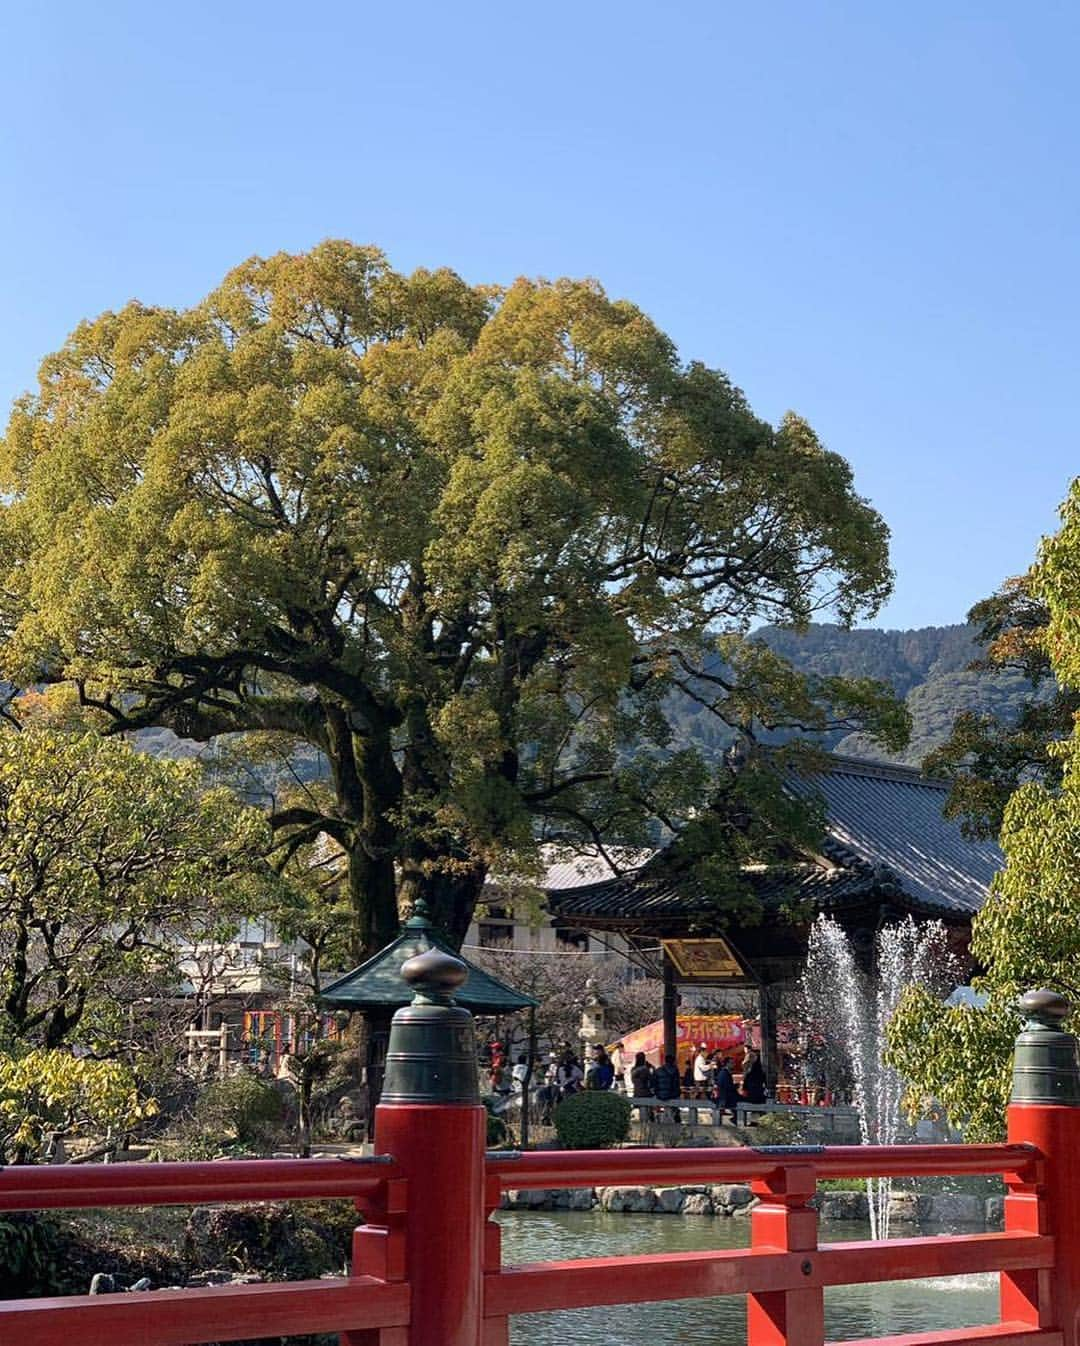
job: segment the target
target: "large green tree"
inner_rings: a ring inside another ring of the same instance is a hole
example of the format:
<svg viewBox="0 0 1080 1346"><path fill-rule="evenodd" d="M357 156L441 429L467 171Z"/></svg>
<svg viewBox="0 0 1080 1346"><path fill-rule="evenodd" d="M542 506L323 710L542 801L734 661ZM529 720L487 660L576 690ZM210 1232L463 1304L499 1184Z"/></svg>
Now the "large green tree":
<svg viewBox="0 0 1080 1346"><path fill-rule="evenodd" d="M1063 716L1050 730L1042 725L1026 747L1023 730L998 740L1009 753L1006 775L988 778L999 790L1012 781L1014 788L1002 807L991 792L984 796L991 810L1002 808L1001 844L1007 860L973 926L972 951L983 971L972 983L987 998L983 1007L946 1006L921 991L913 991L902 1004L891 1030L891 1057L912 1083L911 1103L917 1109L929 1098L938 1098L974 1138L998 1137L1003 1129L1015 1035L1020 1025L1015 1003L1023 991L1044 985L1067 992L1080 1007L1080 729L1073 715ZM1038 561L1021 586L1005 595L1006 611L1022 610L1004 626L1001 654L1029 660L1054 687L1048 703L1067 707L1080 690L1080 480L1062 507L1062 529L1043 543Z"/></svg>
<svg viewBox="0 0 1080 1346"><path fill-rule="evenodd" d="M666 708L676 690L697 697L744 735L759 725L868 725L902 738L904 718L873 683L805 679L743 636L759 620L800 625L822 610L846 621L875 611L891 587L885 524L853 488L850 467L793 414L774 427L757 417L723 373L680 361L670 340L633 304L609 299L595 282L521 280L506 289L470 286L448 270L398 275L375 249L328 241L308 253L244 262L199 306L183 312L134 304L82 324L42 367L38 390L16 404L0 453L0 672L19 684L67 682L117 730L163 725L193 739L260 730L319 748L329 765L330 795L298 798L272 818L285 854L325 832L345 848L356 952L379 945L396 931L399 906L424 894L450 934L461 937L489 869L529 869L541 839L604 844L641 841L662 824L674 833L710 799L739 789L691 753L671 754ZM710 846L740 860L739 805L713 831Z"/></svg>

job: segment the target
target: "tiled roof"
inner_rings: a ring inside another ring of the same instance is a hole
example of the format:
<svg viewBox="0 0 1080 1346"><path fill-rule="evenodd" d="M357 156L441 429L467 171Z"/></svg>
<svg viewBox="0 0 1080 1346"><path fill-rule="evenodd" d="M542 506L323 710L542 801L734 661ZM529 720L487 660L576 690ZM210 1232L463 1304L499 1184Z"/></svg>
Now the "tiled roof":
<svg viewBox="0 0 1080 1346"><path fill-rule="evenodd" d="M557 852L549 846L545 851L545 858L548 862L540 887L549 892L579 887L605 881L639 867L654 854L654 850L633 849L622 847L611 848L608 854L618 868L614 869L606 857L598 852L584 852L575 854L565 859L556 859Z"/></svg>
<svg viewBox="0 0 1080 1346"><path fill-rule="evenodd" d="M368 1009L394 1009L410 1003L414 995L400 976L400 969L407 960L434 947L452 954L464 962L468 970L468 978L454 996L456 1003L478 1014L495 1015L509 1013L536 1005L536 1000L515 990L470 962L441 939L423 911L408 920L398 938L360 966L328 985L318 999L326 1007L357 1010Z"/></svg>
<svg viewBox="0 0 1080 1346"><path fill-rule="evenodd" d="M549 893L548 910L561 921L598 917L641 920L684 917L705 914L716 905L716 899L686 874L673 874L667 866L657 863L610 881ZM823 911L852 902L868 894L874 886L873 877L860 869L836 868L828 869L809 863L780 872L772 871L750 876L757 895L766 905L779 906L786 901L810 901Z"/></svg>
<svg viewBox="0 0 1080 1346"><path fill-rule="evenodd" d="M806 779L792 778L792 788L803 795L816 791L825 798L832 859L849 864L849 858L888 870L910 905L947 914L969 916L977 912L985 900L992 877L1003 864L1002 852L993 841L969 839L942 811L950 788L946 783L925 777L916 769L881 765L839 756L828 772Z"/></svg>
<svg viewBox="0 0 1080 1346"><path fill-rule="evenodd" d="M1003 861L1000 850L991 842L970 840L942 812L948 787L914 770L837 757L828 771L806 777L791 777L790 788L800 795L820 794L826 801L827 833L821 860L781 869L771 868L747 875L766 906L796 900L811 903L816 910L833 910L875 897L922 914L965 920L977 911L985 899L991 878ZM628 875L570 888L549 888L549 911L561 920L611 917L626 921L686 917L707 913L716 900L689 876L674 873L659 855Z"/></svg>

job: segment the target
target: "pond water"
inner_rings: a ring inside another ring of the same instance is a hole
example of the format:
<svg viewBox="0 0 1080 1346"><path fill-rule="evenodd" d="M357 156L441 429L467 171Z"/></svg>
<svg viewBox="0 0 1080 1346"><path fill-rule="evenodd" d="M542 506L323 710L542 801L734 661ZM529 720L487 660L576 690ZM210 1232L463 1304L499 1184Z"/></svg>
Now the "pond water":
<svg viewBox="0 0 1080 1346"><path fill-rule="evenodd" d="M749 1219L700 1216L631 1215L598 1211L504 1212L498 1217L503 1227L503 1261L516 1262L743 1247L749 1242ZM523 1316L512 1319L511 1342L518 1346L707 1346L742 1346L745 1341L745 1297L736 1296L705 1300L636 1304ZM998 1277L987 1275L830 1288L825 1291L826 1338L834 1341L994 1323L998 1312ZM867 1238L865 1225L821 1224L822 1243Z"/></svg>

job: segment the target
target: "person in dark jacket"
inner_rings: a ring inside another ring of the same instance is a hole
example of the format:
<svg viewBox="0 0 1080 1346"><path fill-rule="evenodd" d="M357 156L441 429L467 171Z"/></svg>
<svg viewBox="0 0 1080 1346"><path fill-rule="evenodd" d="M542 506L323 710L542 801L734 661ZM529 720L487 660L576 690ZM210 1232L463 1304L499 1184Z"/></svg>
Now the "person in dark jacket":
<svg viewBox="0 0 1080 1346"><path fill-rule="evenodd" d="M735 1121L739 1097L731 1067L731 1062L729 1058L725 1057L720 1060L715 1076L714 1099L718 1106L718 1120L722 1120L727 1111Z"/></svg>
<svg viewBox="0 0 1080 1346"><path fill-rule="evenodd" d="M654 1072L653 1083L655 1098L662 1100L678 1100L681 1092L681 1081L674 1055L665 1055L664 1063ZM671 1112L674 1122L681 1122L681 1118L678 1108L672 1107Z"/></svg>
<svg viewBox="0 0 1080 1346"><path fill-rule="evenodd" d="M645 1053L640 1051L636 1054L634 1065L631 1072L631 1080L633 1088L633 1097L642 1098L652 1097L654 1093L653 1077L654 1073L646 1058Z"/></svg>
<svg viewBox="0 0 1080 1346"><path fill-rule="evenodd" d="M592 1058L586 1071L585 1078L585 1089L590 1090L607 1090L611 1088L614 1080L614 1070L611 1061L603 1047L597 1043L592 1050Z"/></svg>
<svg viewBox="0 0 1080 1346"><path fill-rule="evenodd" d="M766 1100L765 1074L759 1056L756 1052L750 1051L747 1055L744 1066L742 1086L742 1096L748 1103L763 1104Z"/></svg>

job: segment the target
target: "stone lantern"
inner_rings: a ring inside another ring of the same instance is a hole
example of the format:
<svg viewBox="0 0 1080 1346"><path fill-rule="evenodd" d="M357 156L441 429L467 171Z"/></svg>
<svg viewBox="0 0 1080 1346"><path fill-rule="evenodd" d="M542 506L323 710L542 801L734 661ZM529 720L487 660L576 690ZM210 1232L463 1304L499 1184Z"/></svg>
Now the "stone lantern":
<svg viewBox="0 0 1080 1346"><path fill-rule="evenodd" d="M591 1048L598 1044L605 1045L607 1038L607 1018L608 1002L599 992L593 979L589 978L586 983L586 997L583 1009L579 1034L582 1046L583 1056L587 1057Z"/></svg>

